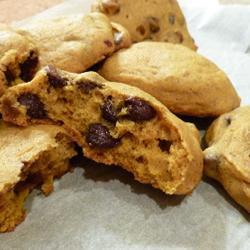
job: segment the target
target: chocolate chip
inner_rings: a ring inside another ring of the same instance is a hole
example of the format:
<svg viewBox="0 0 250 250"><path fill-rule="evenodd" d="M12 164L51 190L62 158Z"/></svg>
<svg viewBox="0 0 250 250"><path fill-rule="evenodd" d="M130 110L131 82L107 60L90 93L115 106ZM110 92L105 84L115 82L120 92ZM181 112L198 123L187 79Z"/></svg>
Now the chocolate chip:
<svg viewBox="0 0 250 250"><path fill-rule="evenodd" d="M167 140L163 140L159 139L159 145L160 149L164 152L168 152L169 154L170 151L170 147L171 149L172 142Z"/></svg>
<svg viewBox="0 0 250 250"><path fill-rule="evenodd" d="M102 0L102 6L105 13L111 15L117 14L120 10L120 6L117 0Z"/></svg>
<svg viewBox="0 0 250 250"><path fill-rule="evenodd" d="M169 17L169 23L172 25L176 24L175 23L175 15L174 14L170 14Z"/></svg>
<svg viewBox="0 0 250 250"><path fill-rule="evenodd" d="M67 79L60 76L57 70L54 66L50 65L46 67L45 70L47 74L49 84L53 87L56 88L62 88L67 85Z"/></svg>
<svg viewBox="0 0 250 250"><path fill-rule="evenodd" d="M139 163L144 163L144 161L145 161L143 156L140 156L136 158L136 161Z"/></svg>
<svg viewBox="0 0 250 250"><path fill-rule="evenodd" d="M229 117L228 117L225 119L226 121L227 126L230 126L232 122L231 118Z"/></svg>
<svg viewBox="0 0 250 250"><path fill-rule="evenodd" d="M123 39L123 34L120 32L115 32L114 35L114 39L115 45L120 45Z"/></svg>
<svg viewBox="0 0 250 250"><path fill-rule="evenodd" d="M149 26L150 30L152 33L156 33L160 31L160 28L159 19L155 17L148 17Z"/></svg>
<svg viewBox="0 0 250 250"><path fill-rule="evenodd" d="M120 143L120 139L113 138L110 134L108 128L99 123L95 123L90 125L86 134L86 140L90 147L107 148L112 148L116 146Z"/></svg>
<svg viewBox="0 0 250 250"><path fill-rule="evenodd" d="M117 120L117 112L114 106L113 105L112 100L108 99L104 102L104 103L102 107L101 108L102 113L102 117L106 120L112 123L115 123Z"/></svg>
<svg viewBox="0 0 250 250"><path fill-rule="evenodd" d="M140 121L144 121L152 119L156 116L156 112L153 107L152 107L143 100L136 97L132 97L125 100L125 107L127 107L128 113L127 118L132 119L130 120L138 122Z"/></svg>
<svg viewBox="0 0 250 250"><path fill-rule="evenodd" d="M38 96L38 95L30 93L24 93L18 97L18 102L22 105L26 107L27 113L28 116L35 119L43 119L47 117L47 116L46 112L44 108L44 104L43 104Z"/></svg>
<svg viewBox="0 0 250 250"><path fill-rule="evenodd" d="M14 75L8 67L4 73L8 86L11 86L11 81L12 83L15 79L15 76Z"/></svg>
<svg viewBox="0 0 250 250"><path fill-rule="evenodd" d="M113 45L113 43L109 40L105 40L104 42L108 47L112 47Z"/></svg>
<svg viewBox="0 0 250 250"><path fill-rule="evenodd" d="M144 26L143 25L139 25L136 29L136 31L140 33L142 36L145 35L146 31Z"/></svg>
<svg viewBox="0 0 250 250"><path fill-rule="evenodd" d="M36 71L38 64L39 61L37 56L35 52L33 51L31 51L29 56L24 62L19 65L21 73L20 72L20 77L23 81L27 82L32 80L36 72Z"/></svg>
<svg viewBox="0 0 250 250"><path fill-rule="evenodd" d="M102 85L93 81L89 80L81 80L83 81L79 81L75 84L77 84L79 90L83 92L85 93L83 94L89 94L91 90L94 90L96 88L102 88Z"/></svg>

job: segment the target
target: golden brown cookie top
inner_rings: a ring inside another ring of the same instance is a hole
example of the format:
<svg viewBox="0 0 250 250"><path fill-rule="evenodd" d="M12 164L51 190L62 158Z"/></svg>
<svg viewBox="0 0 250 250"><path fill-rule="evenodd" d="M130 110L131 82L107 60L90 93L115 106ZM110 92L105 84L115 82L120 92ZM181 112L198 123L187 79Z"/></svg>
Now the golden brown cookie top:
<svg viewBox="0 0 250 250"><path fill-rule="evenodd" d="M213 63L204 57L189 49L181 45L177 45L161 42L144 41L139 43L133 44L130 48L119 51L107 59L98 72L105 78L111 81L121 82L138 87L149 93L155 97L168 107L172 112L183 115L202 116L217 116L233 109L239 106L240 100L232 84L226 74Z"/></svg>
<svg viewBox="0 0 250 250"><path fill-rule="evenodd" d="M163 41L173 43L180 43L194 50L197 48L193 40L188 31L185 19L179 6L177 0L139 0L135 1L119 0L97 0L95 4L93 4L92 11L97 11L105 14L113 21L121 24L128 29L134 42L138 42L144 40L148 40Z"/></svg>
<svg viewBox="0 0 250 250"><path fill-rule="evenodd" d="M25 33L29 33L38 48L40 61L42 66L52 64L57 67L68 71L77 73L82 72L102 60L107 56L111 54L120 47L126 47L130 45L130 37L125 29L117 26L114 28L107 17L100 13L93 13L85 15L70 15L58 17L41 21L35 21L24 26L22 29Z"/></svg>

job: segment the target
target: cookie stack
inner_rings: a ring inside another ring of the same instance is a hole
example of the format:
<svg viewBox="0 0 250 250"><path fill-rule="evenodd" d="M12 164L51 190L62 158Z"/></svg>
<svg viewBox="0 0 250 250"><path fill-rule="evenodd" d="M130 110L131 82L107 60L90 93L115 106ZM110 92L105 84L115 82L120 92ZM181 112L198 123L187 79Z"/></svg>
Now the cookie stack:
<svg viewBox="0 0 250 250"><path fill-rule="evenodd" d="M53 190L53 179L61 176L71 169L69 161L76 153L76 145L82 149L85 157L107 165L117 165L132 173L139 182L149 184L168 194L189 195L202 179L204 155L201 148L199 132L193 124L183 121L175 115L182 115L198 117L221 116L210 128L207 137L209 148L205 150L205 173L223 183L228 191L241 205L250 210L249 180L250 176L246 163L249 159L249 144L242 139L249 134L249 108L242 108L225 115L224 114L240 106L240 99L228 77L214 64L195 52L196 46L187 29L184 17L176 1L170 0L145 1L141 0L133 4L128 1L119 0L102 0L95 3L91 14L83 15L66 16L44 21L31 23L18 30L4 25L0 26L0 87L2 120L0 130L0 232L12 231L25 217L24 202L29 193L35 188L40 188L46 196ZM234 151L239 143L244 148L245 156L238 150ZM223 151L225 142L231 145L227 152ZM238 122L242 129L238 130Z"/></svg>

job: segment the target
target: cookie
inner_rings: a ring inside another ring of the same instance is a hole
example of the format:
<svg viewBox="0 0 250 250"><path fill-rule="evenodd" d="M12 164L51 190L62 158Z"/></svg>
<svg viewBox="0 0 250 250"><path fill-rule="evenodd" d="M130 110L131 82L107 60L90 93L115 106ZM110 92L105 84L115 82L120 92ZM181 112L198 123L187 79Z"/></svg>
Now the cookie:
<svg viewBox="0 0 250 250"><path fill-rule="evenodd" d="M207 132L206 137L206 141L209 147L204 151L205 163L205 174L221 183L225 189L233 199L250 213L250 106L246 106L237 109L229 113L227 113L219 117L211 126Z"/></svg>
<svg viewBox="0 0 250 250"><path fill-rule="evenodd" d="M168 109L153 97L138 89L124 84L108 82L95 72L88 72L81 74L71 74L49 66L40 71L32 81L28 83L9 88L2 99L2 116L4 120L23 126L35 123L42 123L53 122L62 124L70 132L72 136L84 150L84 155L89 158L101 163L120 166L133 173L136 179L143 183L147 183L169 194L186 194L191 192L200 181L203 167L203 157L199 142L197 129L191 124L185 123L172 114Z"/></svg>
<svg viewBox="0 0 250 250"><path fill-rule="evenodd" d="M17 30L3 25L0 26L0 97L7 87L31 80L40 67L44 65L52 64L62 69L75 73L82 72L108 56L118 49L129 47L131 43L131 39L127 30L119 24L111 23L105 15L97 13L93 13L84 16L80 15L68 16L29 23L25 27L21 27Z"/></svg>
<svg viewBox="0 0 250 250"><path fill-rule="evenodd" d="M69 159L73 157L76 153L74 149L74 145L65 131L60 127L52 125L39 125L23 128L7 125L1 122L0 127L0 232L13 231L17 225L23 221L25 217L24 203L29 193L35 188L39 187L46 196L53 190L53 179L61 176L70 170Z"/></svg>
<svg viewBox="0 0 250 250"><path fill-rule="evenodd" d="M21 81L30 81L33 77L36 70L38 66L38 52L31 38L27 35L22 34L19 32L5 25L0 24L0 96L2 95L7 87L15 84Z"/></svg>
<svg viewBox="0 0 250 250"><path fill-rule="evenodd" d="M135 1L119 0L97 0L92 7L92 11L97 11L105 14L113 21L122 24L129 31L134 42L139 42L145 40L151 40L158 41L181 44L190 48L191 49L196 50L197 48L191 36L188 31L185 19L179 6L177 0L139 0Z"/></svg>
<svg viewBox="0 0 250 250"><path fill-rule="evenodd" d="M37 47L39 52L39 57L41 66L45 66L51 64L61 69L71 72L79 73L83 72L96 63L104 59L118 49L122 47L128 47L131 43L129 34L121 25L111 24L107 17L100 13L92 13L85 15L69 15L41 21L34 21L21 28L25 34L27 33L31 36Z"/></svg>
<svg viewBox="0 0 250 250"><path fill-rule="evenodd" d="M173 112L177 114L202 117L207 116L216 116L232 110L240 105L240 100L232 84L224 72L213 63L207 59L193 51L183 46L165 43L145 41L144 42L133 44L130 48L119 51L107 59L102 66L98 73L108 80L124 83L138 87L152 95L164 104Z"/></svg>

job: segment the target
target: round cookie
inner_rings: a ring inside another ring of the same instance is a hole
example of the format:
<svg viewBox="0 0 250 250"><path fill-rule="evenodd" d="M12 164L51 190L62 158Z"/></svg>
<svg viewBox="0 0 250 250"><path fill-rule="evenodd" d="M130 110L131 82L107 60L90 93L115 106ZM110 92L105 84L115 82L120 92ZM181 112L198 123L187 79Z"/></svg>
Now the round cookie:
<svg viewBox="0 0 250 250"><path fill-rule="evenodd" d="M18 85L8 89L2 98L2 116L4 120L23 126L27 126L33 123L47 123L52 121L63 125L83 149L85 156L103 164L120 166L132 173L138 181L149 184L169 194L188 194L199 184L203 169L203 157L199 141L197 129L191 124L183 122L174 115L162 104L151 96L137 88L125 84L109 82L94 72L88 72L80 74L74 74L59 70L50 66L41 70L31 82Z"/></svg>
<svg viewBox="0 0 250 250"><path fill-rule="evenodd" d="M209 147L204 151L205 163L205 174L210 177L215 179L221 183L232 198L250 213L250 106L246 106L237 109L229 113L227 113L218 118L211 126L207 132L206 137L206 141Z"/></svg>
<svg viewBox="0 0 250 250"><path fill-rule="evenodd" d="M194 50L197 48L193 40L188 31L184 16L176 0L139 0L135 1L121 0L97 0L92 7L92 11L98 11L105 14L113 21L122 24L130 33L133 41L137 42L150 39L150 40L170 42L171 43L179 43Z"/></svg>
<svg viewBox="0 0 250 250"><path fill-rule="evenodd" d="M85 15L72 15L62 16L46 20L29 23L19 29L23 31L23 33L30 35L38 48L41 66L52 64L56 67L70 72L79 73L83 72L95 64L104 59L115 51L121 48L130 46L131 42L130 36L125 28L120 25L112 24L106 16L100 13L92 13Z"/></svg>
<svg viewBox="0 0 250 250"><path fill-rule="evenodd" d="M213 63L207 59L193 51L183 46L160 42L155 42L145 41L133 45L129 48L117 52L107 59L99 70L99 74L108 80L116 82L120 82L135 86L147 92L155 97L169 108L173 112L177 114L183 115L203 117L208 116L216 116L232 110L240 105L240 99L226 74Z"/></svg>

